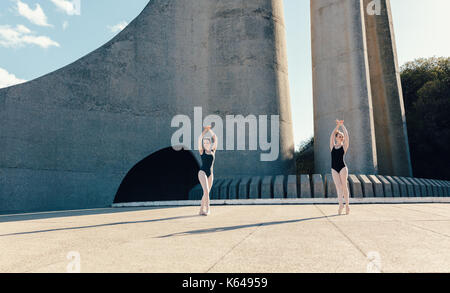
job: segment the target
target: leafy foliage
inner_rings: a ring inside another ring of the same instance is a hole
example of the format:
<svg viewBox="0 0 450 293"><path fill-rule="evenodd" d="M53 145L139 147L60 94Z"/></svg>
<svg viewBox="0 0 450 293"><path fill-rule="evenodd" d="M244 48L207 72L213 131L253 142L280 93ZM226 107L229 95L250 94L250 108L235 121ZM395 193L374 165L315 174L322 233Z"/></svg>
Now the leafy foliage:
<svg viewBox="0 0 450 293"><path fill-rule="evenodd" d="M313 137L308 140L303 142L298 146L298 150L296 150L295 155L294 157L296 162L297 172L298 175L303 174L314 174L314 139Z"/></svg>
<svg viewBox="0 0 450 293"><path fill-rule="evenodd" d="M413 171L415 177L421 177L450 180L450 157L449 153L450 147L450 58L438 58L435 57L426 59L417 59L411 62L406 63L401 69L401 75L411 156Z"/></svg>

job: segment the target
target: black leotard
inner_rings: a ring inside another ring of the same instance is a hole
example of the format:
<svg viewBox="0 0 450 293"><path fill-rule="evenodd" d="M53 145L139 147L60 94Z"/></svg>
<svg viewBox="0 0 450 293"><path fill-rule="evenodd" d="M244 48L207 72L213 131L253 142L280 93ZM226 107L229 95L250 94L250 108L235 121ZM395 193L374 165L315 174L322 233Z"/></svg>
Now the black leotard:
<svg viewBox="0 0 450 293"><path fill-rule="evenodd" d="M215 152L211 150L211 154L207 154L205 150L203 150L203 154L201 155L202 165L200 169L202 171L204 171L208 178L210 176L213 171L213 166L215 158Z"/></svg>
<svg viewBox="0 0 450 293"><path fill-rule="evenodd" d="M346 167L346 165L344 161L344 156L345 152L343 147L341 147L337 149L334 146L332 152L331 150L332 166L332 170L333 168L336 172L340 173L341 170Z"/></svg>

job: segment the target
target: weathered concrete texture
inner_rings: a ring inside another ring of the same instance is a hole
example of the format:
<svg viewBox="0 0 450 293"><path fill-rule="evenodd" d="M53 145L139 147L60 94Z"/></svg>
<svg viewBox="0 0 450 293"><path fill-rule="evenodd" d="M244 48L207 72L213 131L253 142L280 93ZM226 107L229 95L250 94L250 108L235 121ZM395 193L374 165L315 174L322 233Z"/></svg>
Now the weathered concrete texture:
<svg viewBox="0 0 450 293"><path fill-rule="evenodd" d="M318 174L313 174L312 177L312 193L314 198L325 198L325 190L324 181L322 175Z"/></svg>
<svg viewBox="0 0 450 293"><path fill-rule="evenodd" d="M422 195L421 185L414 179L416 178L407 178L408 181L412 184L414 189L414 193L416 197L421 197Z"/></svg>
<svg viewBox="0 0 450 293"><path fill-rule="evenodd" d="M251 180L250 185L249 198L251 199L255 199L260 197L261 191L261 181L262 181L261 177L257 176L253 176Z"/></svg>
<svg viewBox="0 0 450 293"><path fill-rule="evenodd" d="M361 183L357 176L355 175L350 174L348 178L349 182L350 191L351 197L356 198L360 198L364 197L363 194L362 184Z"/></svg>
<svg viewBox="0 0 450 293"><path fill-rule="evenodd" d="M300 187L298 179L299 179L297 175L288 175L287 180L287 190L286 197L289 198L298 198L299 196L299 187Z"/></svg>
<svg viewBox="0 0 450 293"><path fill-rule="evenodd" d="M396 47L393 23L391 9L389 0L380 0L380 14L369 15L365 8L365 22L370 78L374 119L377 151L378 173L384 175L412 176L412 171L409 148L403 96ZM363 0L364 6L366 9L373 0Z"/></svg>
<svg viewBox="0 0 450 293"><path fill-rule="evenodd" d="M221 151L214 169L216 177L262 174L288 174L294 170L293 152L294 148L290 103L283 8L283 1L267 0L198 0L194 1L154 0L149 3L138 17L113 39L102 47L68 66L30 82L0 90L0 150L0 167L3 189L1 196L0 211L32 210L110 206L121 180L134 165L152 153L171 145L171 137L176 129L171 127L171 120L176 115L183 114L193 118L193 106L202 106L204 116L214 114L224 119L226 115L280 115L280 157L274 162L260 162L260 151ZM192 136L197 135L201 129L195 129Z"/></svg>
<svg viewBox="0 0 450 293"><path fill-rule="evenodd" d="M374 174L404 176L412 176L404 107L390 4L388 0L380 0L380 15L368 15L367 8L373 0L350 0L346 1L324 0L311 0L312 51L315 131L315 168L318 173L328 173L330 168L329 136L336 119L344 119L350 134L351 147L347 155L347 162L351 172L361 174Z"/></svg>
<svg viewBox="0 0 450 293"><path fill-rule="evenodd" d="M189 193L189 200L200 200L202 198L203 194L203 190L200 184L197 184Z"/></svg>
<svg viewBox="0 0 450 293"><path fill-rule="evenodd" d="M337 198L337 192L336 187L331 174L326 174L325 177L326 195L327 198Z"/></svg>
<svg viewBox="0 0 450 293"><path fill-rule="evenodd" d="M364 197L374 197L374 192L373 188L372 183L366 175L357 175L358 179L360 179L361 184Z"/></svg>
<svg viewBox="0 0 450 293"><path fill-rule="evenodd" d="M250 180L252 179L249 177L243 177L239 185L239 191L238 198L241 199L245 199L249 198Z"/></svg>
<svg viewBox="0 0 450 293"><path fill-rule="evenodd" d="M262 181L261 184L261 198L273 198L273 176L265 176Z"/></svg>
<svg viewBox="0 0 450 293"><path fill-rule="evenodd" d="M220 188L223 183L226 180L224 179L217 179L219 180L214 180L210 195L211 199L220 199Z"/></svg>
<svg viewBox="0 0 450 293"><path fill-rule="evenodd" d="M389 176L385 176L385 177L390 183L392 187L392 193L393 197L401 197L401 189L398 182L393 177Z"/></svg>
<svg viewBox="0 0 450 293"><path fill-rule="evenodd" d="M374 175L369 175L368 178L371 182L373 186L373 190L375 198L376 197L384 197L384 191L382 182Z"/></svg>
<svg viewBox="0 0 450 293"><path fill-rule="evenodd" d="M403 181L405 183L407 192L406 195L406 196L410 197L414 197L415 196L414 187L410 181L407 178L401 177L398 178Z"/></svg>
<svg viewBox="0 0 450 293"><path fill-rule="evenodd" d="M379 175L375 177L377 177L381 183L383 188L383 192L385 197L393 197L393 192L392 183L383 176Z"/></svg>
<svg viewBox="0 0 450 293"><path fill-rule="evenodd" d="M140 208L107 209L0 216L1 273L49 272L66 273L70 260L66 258L70 251L80 252L81 273L271 273L367 273L371 261L374 252L378 253L379 272L388 273L448 273L450 266L450 204L371 204L367 205L353 205L350 216L337 216L337 205L212 206L210 217L197 216L198 207Z"/></svg>
<svg viewBox="0 0 450 293"><path fill-rule="evenodd" d="M408 192L407 187L405 182L398 177L396 176L391 177L396 181L399 187L399 192L401 197L408 197Z"/></svg>
<svg viewBox="0 0 450 293"><path fill-rule="evenodd" d="M231 183L234 180L230 179L227 179L222 183L220 193L220 199L229 199L229 187Z"/></svg>
<svg viewBox="0 0 450 293"><path fill-rule="evenodd" d="M352 173L365 174L377 174L377 161L373 115L366 41L361 2L360 0L337 1L333 0L311 0L312 55L314 110L314 126L315 140L314 145L315 169L317 173L326 174L331 170L329 141L331 132L335 126L335 119L344 119L349 132L351 146L346 156L346 161Z"/></svg>
<svg viewBox="0 0 450 293"><path fill-rule="evenodd" d="M285 175L258 177L246 177L230 179L218 179L214 182L210 197L212 199L226 199L230 200L249 199L286 199L288 204L290 199L305 198L303 199L313 198L318 199L337 198L336 188L330 173L323 176L319 174L313 174L311 183L308 175L295 175L283 176ZM387 198L387 202L393 202L388 198L397 197L432 197L436 198L441 197L447 197L448 188L450 181L433 180L414 178L394 177L378 175L358 175L350 174L348 180L348 187L352 198ZM199 184L190 191L190 200L201 200L202 190ZM384 202L375 200L374 202ZM420 200L417 202L424 202Z"/></svg>
<svg viewBox="0 0 450 293"><path fill-rule="evenodd" d="M240 184L241 178L237 178L233 179L229 186L229 194L228 199L238 199L239 190L239 186Z"/></svg>
<svg viewBox="0 0 450 293"><path fill-rule="evenodd" d="M300 197L303 198L310 198L312 197L311 186L310 176L308 175L301 175L300 178Z"/></svg>
<svg viewBox="0 0 450 293"><path fill-rule="evenodd" d="M274 193L274 198L285 198L286 193L285 182L285 176L281 175L279 175L275 177L273 189Z"/></svg>

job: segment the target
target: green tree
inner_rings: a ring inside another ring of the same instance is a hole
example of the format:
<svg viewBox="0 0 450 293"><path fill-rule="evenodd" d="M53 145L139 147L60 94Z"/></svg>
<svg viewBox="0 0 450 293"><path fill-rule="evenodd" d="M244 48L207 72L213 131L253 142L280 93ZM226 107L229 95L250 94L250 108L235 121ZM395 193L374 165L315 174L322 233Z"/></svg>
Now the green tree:
<svg viewBox="0 0 450 293"><path fill-rule="evenodd" d="M314 139L313 137L308 140L301 143L295 153L295 158L297 170L297 174L314 174Z"/></svg>
<svg viewBox="0 0 450 293"><path fill-rule="evenodd" d="M410 149L413 171L415 177L420 177L450 180L450 157L449 153L450 147L450 58L438 58L434 57L426 59L417 59L411 62L406 63L401 69L401 76L406 114Z"/></svg>

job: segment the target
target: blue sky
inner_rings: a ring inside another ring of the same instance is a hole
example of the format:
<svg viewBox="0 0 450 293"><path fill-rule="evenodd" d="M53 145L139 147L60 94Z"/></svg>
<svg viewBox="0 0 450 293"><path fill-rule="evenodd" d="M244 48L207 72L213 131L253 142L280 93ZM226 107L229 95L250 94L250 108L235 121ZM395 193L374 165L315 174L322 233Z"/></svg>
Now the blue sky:
<svg viewBox="0 0 450 293"><path fill-rule="evenodd" d="M102 45L116 35L122 28L139 14L148 2L147 0L0 0L0 88L17 82L33 79L69 64ZM399 61L400 65L419 57L450 56L450 40L449 36L450 20L450 0L391 0ZM288 49L289 74L294 125L295 142L297 144L313 135L312 90L311 68L309 0L284 0ZM70 5L75 1L81 2L81 11L75 5Z"/></svg>

